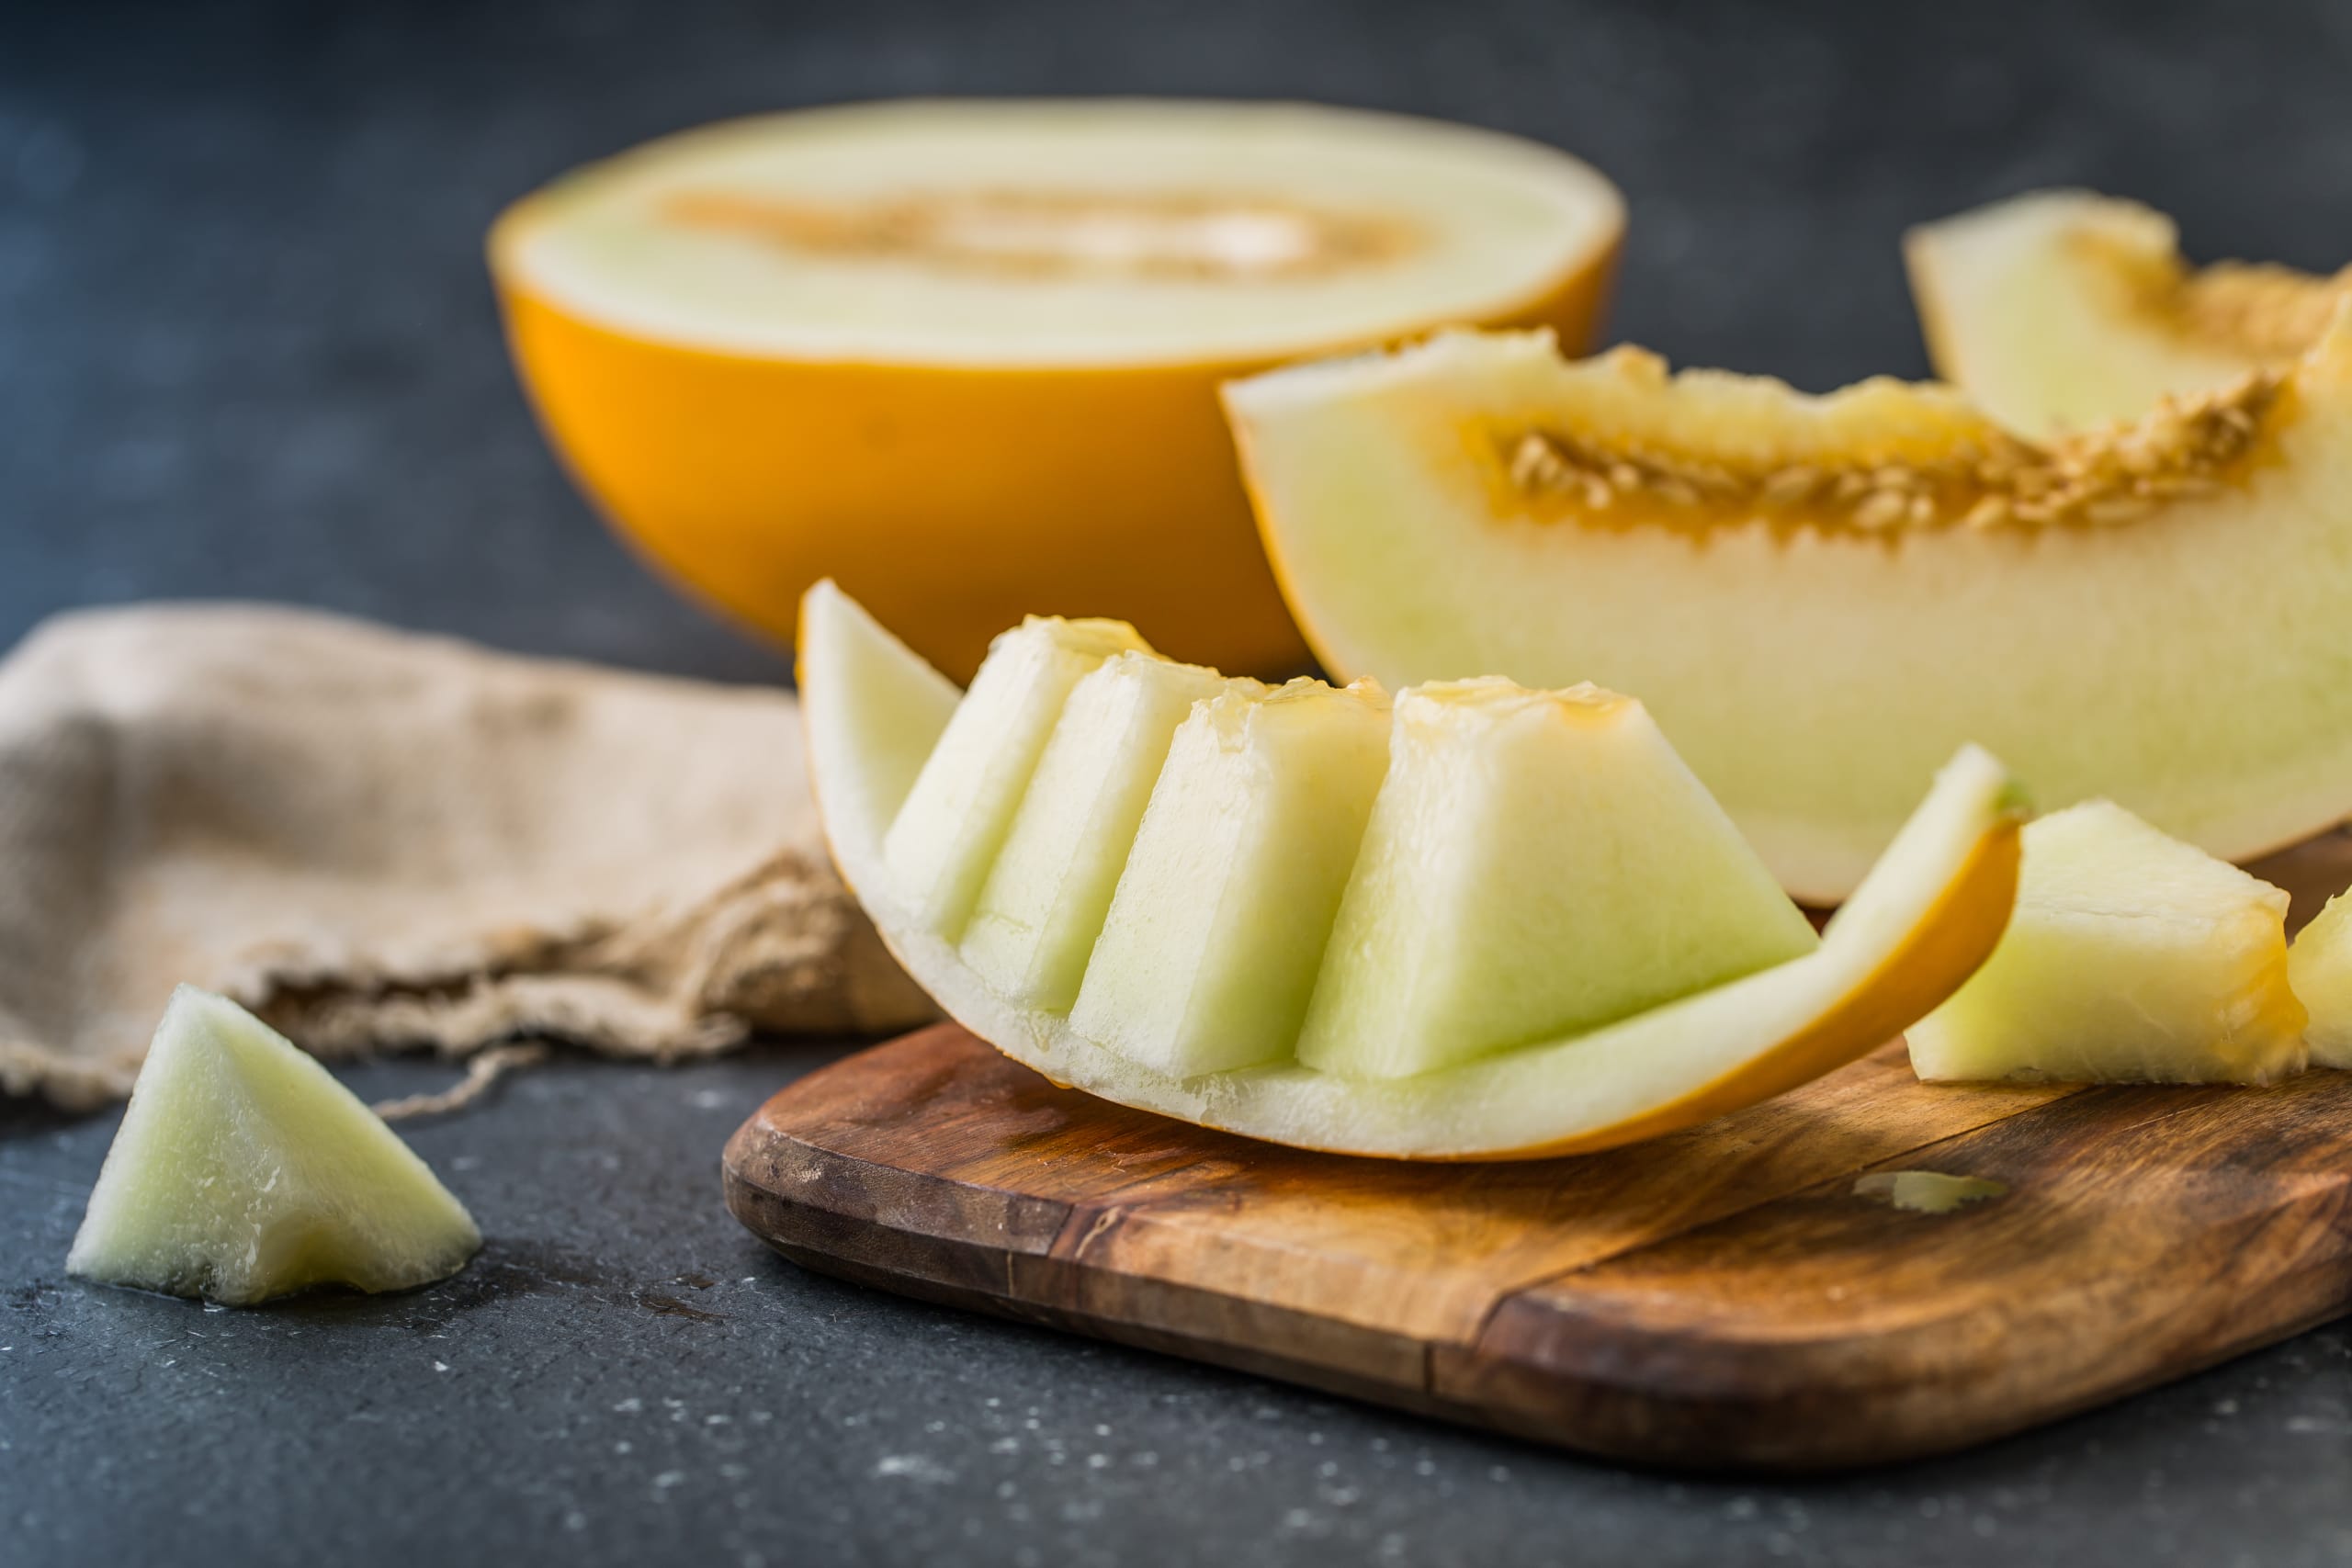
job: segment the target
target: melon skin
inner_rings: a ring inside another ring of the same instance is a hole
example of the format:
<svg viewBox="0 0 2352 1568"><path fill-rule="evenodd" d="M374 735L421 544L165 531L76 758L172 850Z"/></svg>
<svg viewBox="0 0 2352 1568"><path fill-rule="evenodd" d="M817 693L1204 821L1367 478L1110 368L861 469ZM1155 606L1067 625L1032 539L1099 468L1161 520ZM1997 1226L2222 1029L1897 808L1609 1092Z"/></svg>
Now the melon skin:
<svg viewBox="0 0 2352 1568"><path fill-rule="evenodd" d="M2086 802L2028 825L2017 908L1993 957L1948 1001L1907 1032L1913 1066L1922 1079L2262 1084L2304 1067L2306 1009L2291 987L2285 926L2288 894L2160 832L2110 802Z"/></svg>
<svg viewBox="0 0 2352 1568"><path fill-rule="evenodd" d="M1818 944L1813 929L1635 701L1590 688L1536 693L1489 678L1415 687L1396 699L1388 768L1338 917L1297 1051L1316 1069L1364 1078L1396 1078L1451 1066L1499 1050L1600 1026L1806 953Z"/></svg>
<svg viewBox="0 0 2352 1568"><path fill-rule="evenodd" d="M1818 399L1763 379L1698 371L1671 378L1650 357L1624 352L1571 364L1540 333L1449 333L1399 353L1296 367L1227 386L1226 396L1270 556L1293 610L1328 670L1397 686L1493 673L1540 689L1589 682L1636 694L1792 896L1826 907L1846 897L1905 818L1918 784L1960 743L1984 744L2049 799L2113 798L2165 831L2230 860L2251 859L2352 817L2352 321L2342 317L2284 379L2247 460L2206 491L2165 501L2117 525L1973 527L1933 504L1925 525L1871 529L1824 513L1708 503L1682 511L1524 494L1510 475L1510 444L1530 430L1567 428L1606 451L1678 451L1703 462L1770 470L1909 468L1998 450L2015 439L1947 389L1874 380Z"/></svg>
<svg viewBox="0 0 2352 1568"><path fill-rule="evenodd" d="M2352 1068L2352 895L2338 895L2297 935L2289 951L2290 982L2296 996L2308 1009L2309 1021L2305 1035L2312 1066L2340 1069Z"/></svg>
<svg viewBox="0 0 2352 1568"><path fill-rule="evenodd" d="M1070 1014L1012 998L893 894L882 840L956 711L952 686L829 581L812 590L802 609L801 689L815 790L834 858L893 953L957 1022L1048 1078L1145 1111L1299 1147L1408 1159L1527 1158L1606 1147L1668 1133L1805 1082L1872 1049L1942 999L1990 953L2014 900L2021 794L1995 759L1973 748L1954 755L1879 864L1809 953L1609 1024L1398 1078L1363 1079L1309 1067L1257 1012L1295 1007L1303 984L1320 987L1318 951L1353 850L1389 751L1376 710L1385 706L1372 687L1343 693L1306 681L1276 694L1245 680L1196 705L1171 746ZM1251 1043L1233 1055L1222 1031L1194 1028L1204 1003L1239 998L1227 1018ZM1084 1017L1097 970L1123 993ZM1201 1071L1202 1061L1246 1056L1261 1065ZM1255 736L1250 730L1270 713L1296 722ZM1134 887L1134 919L1118 913Z"/></svg>
<svg viewBox="0 0 2352 1568"><path fill-rule="evenodd" d="M319 1285L344 1284L371 1292L412 1289L453 1275L480 1249L482 1236L469 1213L411 1148L318 1062L227 998L185 985L175 992L161 1021L68 1257L69 1272L96 1280L244 1306Z"/></svg>

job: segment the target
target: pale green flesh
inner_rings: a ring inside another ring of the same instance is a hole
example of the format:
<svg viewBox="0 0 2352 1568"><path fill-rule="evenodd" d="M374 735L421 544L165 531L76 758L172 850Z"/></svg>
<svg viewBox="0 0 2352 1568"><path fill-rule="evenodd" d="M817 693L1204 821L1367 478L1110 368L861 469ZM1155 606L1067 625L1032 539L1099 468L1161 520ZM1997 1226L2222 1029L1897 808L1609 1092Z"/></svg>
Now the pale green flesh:
<svg viewBox="0 0 2352 1568"><path fill-rule="evenodd" d="M1226 394L1284 593L1327 668L1396 685L1493 673L1538 688L1590 681L1637 695L1792 896L1827 905L1845 897L1904 819L1922 779L1963 741L1985 745L2050 800L2110 796L2167 831L2228 859L2247 859L2352 817L2352 328L2318 347L2298 373L2299 404L2267 459L2243 483L2117 527L1865 533L1726 520L1702 529L1590 525L1501 503L1469 449L1480 423L1523 430L1590 367L1567 365L1540 334L1447 334L1396 355L1311 366L1228 385Z"/></svg>
<svg viewBox="0 0 2352 1568"><path fill-rule="evenodd" d="M1297 1055L1317 1069L1366 1078L1406 1077L1511 1047L1596 1027L1813 951L1815 933L1637 703L1613 699L1594 705L1484 681L1407 692L1397 699L1389 767L1324 961Z"/></svg>
<svg viewBox="0 0 2352 1568"><path fill-rule="evenodd" d="M414 1287L451 1275L480 1247L481 1237L464 1208L386 1124L312 1058L227 999L185 986L175 994L156 1033L68 1258L70 1272L102 1281L245 1305L320 1284L340 1283L376 1292Z"/></svg>
<svg viewBox="0 0 2352 1568"><path fill-rule="evenodd" d="M1122 623L1034 618L1000 636L891 826L884 847L893 887L933 930L952 940L961 935L1070 690L1111 654L1144 646Z"/></svg>
<svg viewBox="0 0 2352 1568"><path fill-rule="evenodd" d="M1952 998L1908 1032L1913 1066L1922 1078L2127 1082L2267 1082L2303 1066L2302 1009L2289 989L2284 933L2288 895L2156 830L2109 803L2091 801L2028 826L2018 901L2007 932L1991 958Z"/></svg>
<svg viewBox="0 0 2352 1568"><path fill-rule="evenodd" d="M1072 1029L1117 1054L1177 1078L1261 1065L1292 1056L1324 947L1386 762L1389 705L1377 694L1301 681L1270 694L1237 687L1198 706L1176 733L1070 1016Z"/></svg>
<svg viewBox="0 0 2352 1568"><path fill-rule="evenodd" d="M1077 682L1057 719L965 932L961 952L975 972L1013 1001L1064 1012L1071 1006L1174 733L1195 702L1217 694L1226 682L1213 671L1131 652L1115 655Z"/></svg>
<svg viewBox="0 0 2352 1568"><path fill-rule="evenodd" d="M2338 895L2298 935L2289 952L2290 978L2292 988L2310 1014L2306 1035L2312 1065L2334 1068L2352 1068L2352 895Z"/></svg>
<svg viewBox="0 0 2352 1568"><path fill-rule="evenodd" d="M2017 802L2015 783L1989 754L1965 748L1951 761L1888 852L1808 954L1577 1036L1545 1041L1407 1079L1364 1082L1292 1063L1179 1077L1125 1057L1082 1035L1065 1016L1011 1002L891 898L880 840L903 795L888 792L922 768L925 725L935 739L947 726L954 689L831 582L820 583L802 604L803 645L828 652L803 664L801 689L814 781L836 860L902 965L956 1021L1005 1054L1054 1079L1136 1108L1277 1143L1407 1157L1516 1157L1628 1122L1693 1093L1807 1028L1895 958ZM889 697L910 705L880 724L858 705Z"/></svg>

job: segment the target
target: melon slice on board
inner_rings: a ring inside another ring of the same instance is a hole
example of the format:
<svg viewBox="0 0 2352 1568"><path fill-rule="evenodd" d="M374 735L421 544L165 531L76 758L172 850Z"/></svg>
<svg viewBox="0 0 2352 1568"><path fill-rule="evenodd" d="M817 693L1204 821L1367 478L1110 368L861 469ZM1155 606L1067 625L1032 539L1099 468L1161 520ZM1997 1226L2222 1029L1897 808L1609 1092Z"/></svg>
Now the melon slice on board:
<svg viewBox="0 0 2352 1568"><path fill-rule="evenodd" d="M1408 1158L1522 1158L1608 1146L1674 1130L1793 1087L1889 1040L1953 991L1994 947L2015 894L2018 795L2003 767L1973 747L1951 759L1884 858L1817 942L1632 701L1595 692L1518 693L1493 682L1399 694L1396 718L1377 689L1231 682L1173 726L1127 722L1096 740L1117 705L1080 700L1113 660L1074 685L1032 776L1040 811L1084 813L1106 836L1083 852L1035 856L1042 896L989 874L981 907L1103 910L1075 992L996 979L1054 972L1052 964L1005 963L1005 933L944 919L923 887L899 890L888 849L928 800L964 797L931 774L993 765L944 740L958 731L956 689L829 581L803 604L799 676L816 792L836 861L895 954L955 1019L1006 1054L1062 1084L1182 1120L1297 1146ZM1404 1029L1352 1055L1334 1021L1363 1014L1349 990L1412 998ZM1681 916L1710 935L1702 947L1616 944L1604 914L1647 895L1672 908L1641 911L1634 929L1655 932ZM1139 773L1158 770L1143 810L1107 808L1051 760L1064 751L1094 757L1110 795L1129 799ZM1515 845L1527 866L1581 879L1595 903L1579 905L1512 866ZM1317 1066L1297 1056L1309 1017L1321 1017ZM1120 866L1106 901L1096 871L1070 875L1077 863ZM1023 798L1002 841L1017 845L1033 802ZM1450 858L1423 875L1412 866L1415 848ZM1066 925L1050 937L1057 953L1079 946ZM1548 1010L1567 1024L1550 1033L1532 1023Z"/></svg>
<svg viewBox="0 0 2352 1568"><path fill-rule="evenodd" d="M225 998L185 985L175 994L156 1032L69 1255L69 1271L96 1280L245 1305L317 1285L339 1283L375 1292L417 1287L454 1274L480 1248L482 1237L465 1209L389 1126L316 1060Z"/></svg>
<svg viewBox="0 0 2352 1568"><path fill-rule="evenodd" d="M1629 349L1571 364L1541 333L1451 333L1399 353L1307 366L1232 384L1226 390L1269 552L1295 612L1330 671L1397 684L1494 673L1536 687L1589 681L1636 694L1792 894L1825 905L1848 896L1904 820L1920 780L1963 741L1986 745L2050 799L2108 797L2212 853L2241 860L2300 840L2352 814L2352 314L2345 316L2294 366L2114 431L2041 448L2011 436L1947 388L1875 380L1816 398L1771 380L1697 370L1672 377L1656 357Z"/></svg>
<svg viewBox="0 0 2352 1568"><path fill-rule="evenodd" d="M2286 892L2154 829L2109 802L2093 800L2040 818L2023 830L2023 866L2016 910L1994 956L1952 997L1907 1032L1911 1058L1917 1076L1929 1080L2007 1079L2086 1082L2265 1083L2298 1071L2305 1065L2305 1007L2290 985Z"/></svg>
<svg viewBox="0 0 2352 1568"><path fill-rule="evenodd" d="M1306 659L1258 547L1215 393L1220 379L1303 356L1379 345L1455 322L1548 326L1583 345L1596 325L1624 224L1622 199L1605 178L1569 154L1497 132L1400 116L1301 105L1123 100L882 102L796 111L692 130L572 173L509 209L492 234L491 255L516 365L553 443L601 508L665 570L739 619L788 639L801 592L835 575L916 637L929 659L963 679L998 630L1030 610L1116 613L1183 656L1268 676L1294 672Z"/></svg>
<svg viewBox="0 0 2352 1568"><path fill-rule="evenodd" d="M2039 440L2142 414L2165 396L2194 396L2223 389L2248 372L2289 363L2311 348L2352 286L2352 270L2324 277L2277 265L2225 262L2195 270L2183 262L2173 220L2139 204L2079 190L2028 194L1915 229L1905 239L1915 301L1937 371L2010 430Z"/></svg>

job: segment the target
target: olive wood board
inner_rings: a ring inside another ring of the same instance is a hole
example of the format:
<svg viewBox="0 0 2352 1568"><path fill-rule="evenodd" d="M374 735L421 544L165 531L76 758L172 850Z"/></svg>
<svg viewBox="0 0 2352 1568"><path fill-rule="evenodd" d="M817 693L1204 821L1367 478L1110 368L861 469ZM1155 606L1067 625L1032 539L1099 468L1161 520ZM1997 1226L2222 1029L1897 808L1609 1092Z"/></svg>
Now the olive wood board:
<svg viewBox="0 0 2352 1568"><path fill-rule="evenodd" d="M1914 1079L1899 1043L1780 1099L1655 1141L1600 1154L1517 1164L1413 1164L1295 1151L1179 1122L1056 1087L954 1025L941 1025L862 1052L794 1082L745 1122L725 1149L726 1201L751 1231L805 1267L904 1293L1179 1354L1631 1461L1703 1468L1825 1471L1924 1456L2015 1432L2178 1377L2352 1310L2352 1073L2312 1072L2269 1089L1924 1085ZM1913 1169L1980 1179L2005 1190L1945 1213L1894 1206L1871 1176Z"/></svg>

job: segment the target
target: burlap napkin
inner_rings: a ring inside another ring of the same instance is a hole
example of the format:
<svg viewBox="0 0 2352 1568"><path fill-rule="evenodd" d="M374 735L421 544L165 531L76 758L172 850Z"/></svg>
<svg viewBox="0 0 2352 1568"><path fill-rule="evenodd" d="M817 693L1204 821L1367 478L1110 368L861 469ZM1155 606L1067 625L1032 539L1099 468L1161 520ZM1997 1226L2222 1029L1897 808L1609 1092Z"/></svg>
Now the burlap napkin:
<svg viewBox="0 0 2352 1568"><path fill-rule="evenodd" d="M896 968L831 869L816 830L794 700L783 693L725 688L517 658L310 613L254 605L145 607L64 615L34 631L0 666L0 1089L82 1108L126 1094L170 989L185 979L238 998L322 1056L419 1045L458 1055L515 1035L550 1035L616 1055L663 1058L719 1051L755 1030L879 1032L931 1017L930 1005Z"/></svg>

